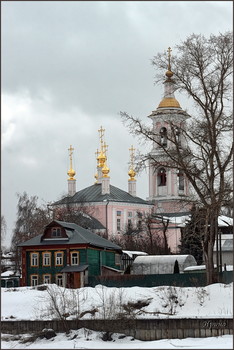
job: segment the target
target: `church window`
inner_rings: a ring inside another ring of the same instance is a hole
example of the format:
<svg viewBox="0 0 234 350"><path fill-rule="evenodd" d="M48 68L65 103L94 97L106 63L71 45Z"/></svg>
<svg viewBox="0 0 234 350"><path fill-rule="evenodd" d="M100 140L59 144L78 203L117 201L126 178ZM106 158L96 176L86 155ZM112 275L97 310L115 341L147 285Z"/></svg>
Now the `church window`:
<svg viewBox="0 0 234 350"><path fill-rule="evenodd" d="M50 266L51 264L51 253L49 252L44 252L42 253L43 257L43 266Z"/></svg>
<svg viewBox="0 0 234 350"><path fill-rule="evenodd" d="M119 219L117 219L117 229L118 231L121 230L121 220Z"/></svg>
<svg viewBox="0 0 234 350"><path fill-rule="evenodd" d="M179 184L179 189L180 191L184 191L184 174L181 170L178 172Z"/></svg>
<svg viewBox="0 0 234 350"><path fill-rule="evenodd" d="M71 252L71 265L79 265L79 252Z"/></svg>
<svg viewBox="0 0 234 350"><path fill-rule="evenodd" d="M130 219L128 219L128 229L131 229L132 227L132 220Z"/></svg>
<svg viewBox="0 0 234 350"><path fill-rule="evenodd" d="M138 229L141 230L142 230L142 220L138 220Z"/></svg>
<svg viewBox="0 0 234 350"><path fill-rule="evenodd" d="M164 168L160 168L158 172L158 186L166 186L166 170Z"/></svg>
<svg viewBox="0 0 234 350"><path fill-rule="evenodd" d="M167 145L167 129L164 127L163 126L160 130L160 143L161 145L166 147Z"/></svg>
<svg viewBox="0 0 234 350"><path fill-rule="evenodd" d="M176 141L179 147L181 144L181 132L179 128L177 126L175 129L175 135Z"/></svg>

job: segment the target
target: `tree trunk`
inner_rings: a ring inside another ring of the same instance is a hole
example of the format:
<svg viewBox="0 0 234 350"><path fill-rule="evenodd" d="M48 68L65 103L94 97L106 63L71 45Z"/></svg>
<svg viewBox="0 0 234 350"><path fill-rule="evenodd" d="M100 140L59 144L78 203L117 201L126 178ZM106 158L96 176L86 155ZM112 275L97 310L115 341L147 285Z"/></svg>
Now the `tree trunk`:
<svg viewBox="0 0 234 350"><path fill-rule="evenodd" d="M218 224L218 211L217 209L213 209L210 211L210 215L207 215L206 222L206 231L207 231L205 235L207 238L204 243L204 253L206 268L206 272L207 284L217 283L217 273L215 272L214 265L214 260L213 255L214 249L215 237L217 240ZM217 267L217 272L218 270L218 265Z"/></svg>

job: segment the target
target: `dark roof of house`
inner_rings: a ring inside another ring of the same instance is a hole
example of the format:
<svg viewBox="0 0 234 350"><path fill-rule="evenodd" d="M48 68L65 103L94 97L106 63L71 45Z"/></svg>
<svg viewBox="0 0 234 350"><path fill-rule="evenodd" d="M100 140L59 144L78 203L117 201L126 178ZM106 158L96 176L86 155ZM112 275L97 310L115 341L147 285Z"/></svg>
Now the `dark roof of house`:
<svg viewBox="0 0 234 350"><path fill-rule="evenodd" d="M77 212L75 213L75 217L76 219L78 224L82 227L86 229L104 230L105 228L103 224L98 220L92 216L83 212Z"/></svg>
<svg viewBox="0 0 234 350"><path fill-rule="evenodd" d="M60 200L53 203L52 206L55 205L75 203L98 202L108 201L115 202L121 202L141 204L146 205L150 205L150 203L146 201L139 197L135 197L127 192L120 189L110 184L110 194L102 194L102 184L95 184L77 192L72 196L67 196Z"/></svg>
<svg viewBox="0 0 234 350"><path fill-rule="evenodd" d="M92 246L105 248L107 249L122 250L122 248L116 244L76 224L54 220L53 222L58 225L61 225L65 230L68 238L62 239L50 238L52 239L42 239L44 235L39 235L28 240L18 245L22 247L27 246L46 246L50 244L55 245L60 245L83 244L87 244ZM45 229L52 224L50 223Z"/></svg>

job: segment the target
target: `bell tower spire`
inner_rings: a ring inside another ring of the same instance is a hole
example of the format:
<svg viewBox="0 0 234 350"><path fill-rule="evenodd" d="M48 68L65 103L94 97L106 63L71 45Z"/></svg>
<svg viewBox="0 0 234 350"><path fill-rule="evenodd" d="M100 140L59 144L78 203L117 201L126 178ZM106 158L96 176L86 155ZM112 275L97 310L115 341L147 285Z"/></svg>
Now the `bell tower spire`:
<svg viewBox="0 0 234 350"><path fill-rule="evenodd" d="M101 184L102 186L102 194L106 194L110 193L110 179L109 174L110 170L107 165L107 152L108 146L104 140L104 135L105 129L102 128L102 125L98 131L99 132L100 148L101 149L97 149L96 155L97 163L97 172L94 177L95 177L96 181L94 182L97 184Z"/></svg>
<svg viewBox="0 0 234 350"><path fill-rule="evenodd" d="M181 107L179 103L176 99L174 95L175 87L175 83L172 77L173 77L174 74L171 69L171 55L172 49L169 47L167 51L168 53L168 69L165 74L166 78L164 82L164 97L158 106L158 110L160 108L177 108L181 109Z"/></svg>
<svg viewBox="0 0 234 350"><path fill-rule="evenodd" d="M76 179L74 177L76 174L75 170L73 169L72 162L72 156L74 149L71 144L69 150L68 148L69 153L70 163L70 168L67 173L68 177L68 194L69 196L73 196L76 192Z"/></svg>
<svg viewBox="0 0 234 350"><path fill-rule="evenodd" d="M97 158L97 174L95 175L96 181L96 183L101 183L102 175L102 169L106 161L106 152L104 140L104 135L105 129L102 128L102 125L98 131L99 132L100 148L99 150L98 148L96 154Z"/></svg>

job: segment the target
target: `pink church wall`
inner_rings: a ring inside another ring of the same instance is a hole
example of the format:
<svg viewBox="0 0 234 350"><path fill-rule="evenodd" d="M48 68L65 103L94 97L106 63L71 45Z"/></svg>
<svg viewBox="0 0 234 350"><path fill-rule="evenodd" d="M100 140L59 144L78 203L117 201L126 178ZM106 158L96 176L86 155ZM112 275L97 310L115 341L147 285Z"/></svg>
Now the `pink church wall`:
<svg viewBox="0 0 234 350"><path fill-rule="evenodd" d="M143 216L146 214L151 213L152 207L151 205L144 205L129 203L130 204L119 202L121 203L115 202L101 202L99 203L93 203L88 205L88 211L91 215L102 223L106 227L107 225L108 233L109 237L117 235L122 233L125 231L128 224L128 220L131 219L133 225L136 225L139 219L136 212L141 212ZM117 218L121 219L121 225L120 230L117 230ZM117 216L118 211L121 212L121 216ZM131 211L132 216L127 215Z"/></svg>

